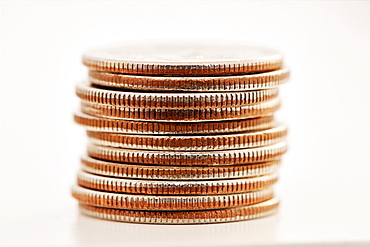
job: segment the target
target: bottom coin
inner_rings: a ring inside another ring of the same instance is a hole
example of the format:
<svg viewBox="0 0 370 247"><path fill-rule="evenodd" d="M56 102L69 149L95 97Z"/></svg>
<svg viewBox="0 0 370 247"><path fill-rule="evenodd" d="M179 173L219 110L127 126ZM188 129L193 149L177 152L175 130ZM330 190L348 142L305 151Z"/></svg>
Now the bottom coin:
<svg viewBox="0 0 370 247"><path fill-rule="evenodd" d="M106 208L80 204L80 209L83 214L102 219L125 222L151 224L199 224L220 223L240 221L264 217L275 213L279 204L277 199L274 198L267 201L253 205L233 208L212 210L190 211L139 211L119 209Z"/></svg>

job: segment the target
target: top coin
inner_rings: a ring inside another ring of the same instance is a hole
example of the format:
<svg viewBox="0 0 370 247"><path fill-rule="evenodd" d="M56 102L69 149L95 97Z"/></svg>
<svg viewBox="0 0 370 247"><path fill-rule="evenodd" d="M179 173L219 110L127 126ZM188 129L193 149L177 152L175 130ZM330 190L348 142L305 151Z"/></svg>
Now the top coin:
<svg viewBox="0 0 370 247"><path fill-rule="evenodd" d="M267 47L244 44L222 43L188 43L153 43L131 44L119 44L90 50L84 53L83 58L83 63L92 70L138 75L188 76L219 75L235 75L257 73L271 71L281 69L283 60L282 54L275 50Z"/></svg>

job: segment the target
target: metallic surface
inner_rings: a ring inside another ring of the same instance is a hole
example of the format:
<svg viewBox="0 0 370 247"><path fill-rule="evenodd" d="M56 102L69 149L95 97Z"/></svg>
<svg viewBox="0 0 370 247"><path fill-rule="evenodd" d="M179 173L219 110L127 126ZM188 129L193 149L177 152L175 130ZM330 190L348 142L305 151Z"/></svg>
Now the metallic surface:
<svg viewBox="0 0 370 247"><path fill-rule="evenodd" d="M284 140L287 132L286 127L281 125L267 130L234 134L218 135L185 136L181 135L171 136L135 135L112 133L87 131L87 135L92 143L102 146L106 146L123 148L136 149L163 150L171 151L172 150L197 151L208 150L220 150L237 149L250 148L271 145Z"/></svg>
<svg viewBox="0 0 370 247"><path fill-rule="evenodd" d="M95 190L121 193L155 195L203 195L226 194L248 192L264 189L273 185L277 180L277 173L273 174L251 178L229 179L225 180L193 181L169 181L126 179L112 178L99 176L80 171L77 176L77 182L79 186Z"/></svg>
<svg viewBox="0 0 370 247"><path fill-rule="evenodd" d="M280 108L280 98L275 98L271 100L257 104L239 107L217 108L195 109L157 109L145 108L123 107L93 103L85 101L81 101L81 111L86 114L100 117L117 118L135 120L169 121L208 121L231 120L261 117L271 115Z"/></svg>
<svg viewBox="0 0 370 247"><path fill-rule="evenodd" d="M83 62L89 69L89 84L77 84L76 93L81 100L81 112L75 115L75 121L86 127L89 140L87 155L81 159L81 169L77 176L77 183L72 190L72 194L80 203L80 211L95 217L129 222L175 224L213 223L242 220L269 215L277 209L278 201L273 196L272 186L276 183L280 160L287 148L285 141L287 130L285 126L275 124L272 115L279 109L278 86L286 81L290 71L282 68L282 55L277 51L264 47L251 46L243 44L164 44L159 45L152 43L113 46L87 51L83 57Z"/></svg>
<svg viewBox="0 0 370 247"><path fill-rule="evenodd" d="M72 191L72 195L81 203L95 206L104 207L124 209L141 210L156 210L160 211L167 210L194 210L217 209L235 207L245 206L262 202L271 199L273 196L273 191L271 187L263 190L234 194L210 195L169 196L157 195L138 195L111 193L92 190L80 187L81 186L73 186Z"/></svg>
<svg viewBox="0 0 370 247"><path fill-rule="evenodd" d="M80 204L80 208L81 212L87 215L98 218L109 220L134 223L157 224L197 224L220 223L239 221L264 217L276 213L279 203L277 199L273 198L273 199L260 203L248 206L213 210L187 211L140 211L117 209L90 206L85 204Z"/></svg>
<svg viewBox="0 0 370 247"><path fill-rule="evenodd" d="M132 75L102 72L91 70L89 72L89 77L90 83L94 85L120 89L137 90L164 91L193 91L198 92L207 91L205 92L214 91L231 91L264 90L262 89L274 88L286 82L289 76L289 70L287 69L280 70L263 73L244 75L210 77L212 76L203 77L199 76L195 77L151 76L146 76Z"/></svg>
<svg viewBox="0 0 370 247"><path fill-rule="evenodd" d="M273 99L278 96L278 89L274 88L263 90L240 92L212 92L205 93L183 92L179 93L157 92L134 92L116 91L92 87L83 83L79 83L76 88L76 95L82 100L94 103L117 106L134 108L169 109L192 109L215 108L237 107L259 103Z"/></svg>
<svg viewBox="0 0 370 247"><path fill-rule="evenodd" d="M75 122L85 127L90 131L112 132L117 133L140 134L152 134L156 135L161 134L207 134L230 133L261 130L270 128L274 126L274 120L273 116L269 116L256 118L238 120L226 121L196 122L160 122L140 121L98 117L89 115L77 111L74 116Z"/></svg>
<svg viewBox="0 0 370 247"><path fill-rule="evenodd" d="M202 180L227 179L253 177L260 176L273 173L277 171L280 165L280 160L274 160L266 162L245 165L227 166L195 166L191 167L181 166L158 166L139 164L128 164L104 161L85 156L81 158L81 168L86 172L103 176L123 178L143 179L160 180Z"/></svg>
<svg viewBox="0 0 370 247"><path fill-rule="evenodd" d="M85 52L83 56L83 63L88 67L93 70L118 73L142 75L159 75L182 76L226 75L230 75L247 74L259 72L273 71L282 68L282 64L283 56L277 51L266 47L244 44L217 44L205 43L201 44L189 43L175 44L171 43L165 44L155 44L154 42L145 44L119 44L95 49Z"/></svg>
<svg viewBox="0 0 370 247"><path fill-rule="evenodd" d="M89 156L99 159L125 163L158 165L179 166L208 166L229 165L233 165L263 162L280 158L286 151L287 147L285 142L281 142L273 145L256 148L221 151L195 151L191 152L179 151L164 151L140 150L128 149L105 147L89 144L87 149Z"/></svg>

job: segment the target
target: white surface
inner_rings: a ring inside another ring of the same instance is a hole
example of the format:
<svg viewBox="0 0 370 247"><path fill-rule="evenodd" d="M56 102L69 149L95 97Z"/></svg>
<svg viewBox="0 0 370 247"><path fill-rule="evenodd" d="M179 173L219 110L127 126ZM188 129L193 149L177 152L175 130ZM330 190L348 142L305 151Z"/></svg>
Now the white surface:
<svg viewBox="0 0 370 247"><path fill-rule="evenodd" d="M1 246L89 246L93 245L148 246L217 246L276 245L292 244L297 245L347 244L370 245L370 151L369 133L370 119L369 108L370 72L370 2L164 2L160 3L144 2L44 2L1 2L1 79ZM215 39L225 38L270 44L281 49L292 72L290 83L282 87L283 106L277 115L290 126L289 143L290 149L285 158L278 185L276 190L282 203L278 214L272 217L245 222L214 225L172 226L137 225L98 220L79 215L76 201L70 197L70 187L75 178L79 157L85 150L84 130L73 123L71 114L79 105L74 93L74 85L80 79L86 77L87 70L81 65L80 56L83 50L97 45L130 39L147 39L147 37L158 39L176 38Z"/></svg>

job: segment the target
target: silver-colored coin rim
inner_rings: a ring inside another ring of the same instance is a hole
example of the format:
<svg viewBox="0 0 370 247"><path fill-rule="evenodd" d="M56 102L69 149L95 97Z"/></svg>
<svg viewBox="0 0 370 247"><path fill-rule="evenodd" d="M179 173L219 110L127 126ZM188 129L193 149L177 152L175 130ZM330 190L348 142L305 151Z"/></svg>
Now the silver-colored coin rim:
<svg viewBox="0 0 370 247"><path fill-rule="evenodd" d="M82 100L93 103L118 106L125 107L134 108L185 109L223 108L250 105L267 101L266 99L272 99L278 95L278 88L273 88L262 90L234 92L209 92L205 93L187 92L176 93L162 92L134 92L116 91L98 88L95 88L84 83L78 83L76 87L76 95Z"/></svg>
<svg viewBox="0 0 370 247"><path fill-rule="evenodd" d="M242 193L244 192L260 190L264 188L269 187L278 179L278 174L275 173L262 176L249 178L229 179L219 180L197 181L175 181L171 180L167 181L149 180L138 180L130 179L112 178L95 175L80 171L77 173L77 179L86 182L103 186L130 188L137 188L138 192L121 192L125 193L135 194L148 193L140 191L154 191L150 194L167 195L170 193L164 193L163 191L176 189L183 190L182 194L173 192L173 195L210 195L221 194ZM193 190L204 190L205 193L194 193ZM107 189L98 189L102 191L116 192ZM260 183L270 183L265 186L261 186ZM248 187L247 190L242 190L243 185L244 186ZM126 191L134 191L131 189L126 189ZM92 190L96 188L88 188Z"/></svg>
<svg viewBox="0 0 370 247"><path fill-rule="evenodd" d="M131 75L112 73L107 72L93 71L89 73L89 80L91 84L99 86L121 89L138 90L165 91L173 91L202 92L234 91L263 90L265 89L274 88L287 82L289 78L289 70L285 68L280 70L260 73L256 74L227 76L221 77L220 76L214 77L211 76L207 77L179 77L169 76L165 77L161 76L153 76ZM114 76L122 78L127 78L127 81L133 81L137 82L139 80L145 82L139 85L132 83L120 83L114 80L105 80L96 78L92 76L92 73L97 73L108 76ZM191 86L176 85L171 87L170 84L180 84L182 80L193 81L193 85ZM156 86L155 80L161 81L159 82L165 86ZM230 81L239 81L239 83L230 83ZM165 79L169 83L162 83ZM201 85L201 82L203 82L208 85Z"/></svg>
<svg viewBox="0 0 370 247"><path fill-rule="evenodd" d="M203 195L142 195L106 192L105 192L84 188L75 184L72 188L72 193L76 199L75 195L79 195L85 197L94 198L95 202L87 202L81 201L82 203L100 207L106 207L103 201L115 201L119 202L118 205L110 205L109 208L115 208L135 210L175 211L190 210L200 210L217 209L237 207L256 204L249 201L257 200L257 198L263 198L268 197L273 198L273 188L271 187L256 191L231 194ZM133 204L139 204L134 208L126 208L120 203L124 204L128 203L135 207ZM198 206L203 203L204 204L217 204L210 208ZM193 209L187 208L185 205L197 205L197 208ZM152 205L150 209L148 209L141 203L147 203ZM246 203L245 205L234 204L239 202ZM167 209L168 205L172 205L171 209ZM179 208L174 210L173 208Z"/></svg>
<svg viewBox="0 0 370 247"><path fill-rule="evenodd" d="M242 165L213 167L212 166L202 167L185 167L171 166L173 167L165 166L142 165L132 164L124 164L113 162L105 161L86 156L81 157L81 169L88 173L104 176L114 177L118 178L139 179L162 180L203 180L226 179L232 179L261 176L271 174L278 171L281 160L271 161L267 162L277 162L273 164L265 167L252 168L242 170L236 169L243 166ZM170 170L171 169L189 169L194 170L211 169L209 168L220 170L228 169L233 166L236 170L231 172L224 171L222 172L194 173L194 175L185 174L183 175L173 174L175 175L167 174L163 174L159 171L162 169ZM109 170L97 169L84 164L85 162L89 162L101 165L102 166L110 166L113 168ZM128 166L128 168L116 169L112 167L123 166ZM152 171L150 174L143 171L146 169ZM247 167L253 165L244 165ZM258 163L252 164L257 166ZM127 170L132 171L130 174ZM135 169L138 172L134 172Z"/></svg>
<svg viewBox="0 0 370 247"><path fill-rule="evenodd" d="M261 117L270 115L274 112L269 112L263 113L259 112L268 109L273 109L275 112L280 106L280 98L278 97L258 104L236 107L217 108L195 109L196 110L188 109L161 109L139 108L132 108L100 104L81 100L81 111L85 114L108 118L128 120L164 122L206 122L215 121L236 120ZM183 112L190 116L183 119L174 119L170 118L164 119L158 119L158 117L151 117L154 116L167 115L170 112L176 113ZM125 112L135 117L125 117L113 116L113 114L105 114L94 108L104 109L103 111ZM223 117L212 118L212 115L223 112L228 115ZM239 113L244 111L259 111L256 113L251 113L248 115ZM198 112L195 117L193 117L195 111ZM231 113L235 113L232 116Z"/></svg>
<svg viewBox="0 0 370 247"><path fill-rule="evenodd" d="M96 131L117 133L138 134L151 134L155 135L170 134L215 134L230 133L261 130L271 128L275 125L274 119L270 116L265 116L272 118L270 122L266 121L257 125L242 127L240 123L242 121L258 121L258 118L243 119L239 120L221 121L208 121L208 123L213 124L217 124L219 122L220 125L228 124L228 126L221 129L204 129L201 131L195 127L189 128L193 125L199 124L196 122L175 122L178 123L185 124L190 127L183 127L183 129L190 129L188 130L179 130L173 127L173 130L167 130L164 125L162 128L158 125L164 124L163 125L169 124L166 122L158 122L134 120L128 120L112 118L107 118L89 115L79 111L74 113L76 117L78 117L87 119L92 122L101 121L110 121L114 122L103 127L97 126L92 126L78 122L77 123L83 126L90 131ZM139 125L141 124L149 124L156 125L156 127L153 126L149 128L136 128L139 130L132 130L128 126L135 125ZM170 124L174 126L173 122ZM205 120L203 123L207 123Z"/></svg>
<svg viewBox="0 0 370 247"><path fill-rule="evenodd" d="M280 125L270 129L260 131L243 133L218 135L176 136L163 136L165 135L157 136L138 135L116 134L110 134L113 136L118 135L127 141L121 142L115 141L113 137L109 139L109 133L105 140L94 137L94 132L88 133L88 137L91 142L96 145L120 148L151 150L166 150L170 151L174 150L185 151L204 151L238 149L251 148L275 144L282 141L286 138L285 134L287 130L286 126ZM198 145L203 142L210 143L211 141L212 139L214 144L206 146ZM265 135L276 133L275 138L269 138ZM171 146L166 143L168 142L177 143L177 146ZM195 143L195 145L187 145L188 142ZM277 134L281 132L281 136Z"/></svg>
<svg viewBox="0 0 370 247"><path fill-rule="evenodd" d="M272 158L265 158L278 153L284 154L287 149L287 145L285 141L268 146L246 149L241 149L218 151L165 151L143 150L126 149L98 146L93 144L89 144L87 149L90 157L99 158L93 155L99 153L105 155L113 156L116 158L115 162L123 162L130 163L126 161L122 161L122 155L127 159L132 160L137 159L142 164L186 166L192 166L201 165L209 166L242 164L253 163L257 163L276 159L276 157ZM181 163L168 164L168 159L175 160L181 160ZM212 159L214 163L203 162L208 159ZM135 164L139 162L131 162ZM225 160L229 160L226 163Z"/></svg>

